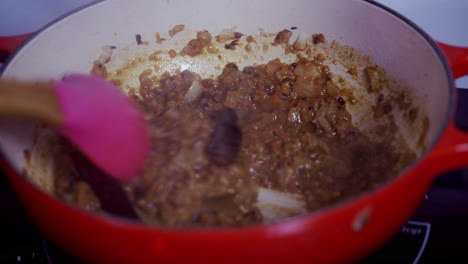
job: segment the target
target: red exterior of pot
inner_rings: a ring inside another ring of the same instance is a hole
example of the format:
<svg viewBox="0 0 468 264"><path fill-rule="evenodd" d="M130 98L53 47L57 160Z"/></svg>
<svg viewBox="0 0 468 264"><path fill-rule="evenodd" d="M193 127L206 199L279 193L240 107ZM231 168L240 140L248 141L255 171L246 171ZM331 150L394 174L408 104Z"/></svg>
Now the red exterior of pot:
<svg viewBox="0 0 468 264"><path fill-rule="evenodd" d="M147 227L117 219L87 214L45 195L15 173L4 162L3 164L19 198L40 228L54 241L72 254L90 262L97 263L199 263L213 262L234 263L248 262L291 263L333 263L354 261L362 258L378 248L396 232L412 214L420 202L431 182L429 177L422 177L437 168L426 162L421 162L403 176L377 191L360 198L311 215L286 221L276 224L242 228L186 230Z"/></svg>

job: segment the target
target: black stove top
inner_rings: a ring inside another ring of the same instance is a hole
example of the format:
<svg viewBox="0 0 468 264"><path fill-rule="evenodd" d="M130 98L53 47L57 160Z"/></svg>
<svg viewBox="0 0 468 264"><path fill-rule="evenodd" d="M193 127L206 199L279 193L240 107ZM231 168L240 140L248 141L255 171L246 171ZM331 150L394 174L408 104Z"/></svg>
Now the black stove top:
<svg viewBox="0 0 468 264"><path fill-rule="evenodd" d="M361 263L367 264L380 263L468 263L468 169L461 169L438 176L434 182L424 201L416 213L388 243ZM0 218L0 263L78 263L74 259L45 237L30 220L17 200L5 176L0 171L0 211L4 213ZM468 106L460 103L456 122L460 127L468 128ZM468 90L459 90L459 102L468 102Z"/></svg>

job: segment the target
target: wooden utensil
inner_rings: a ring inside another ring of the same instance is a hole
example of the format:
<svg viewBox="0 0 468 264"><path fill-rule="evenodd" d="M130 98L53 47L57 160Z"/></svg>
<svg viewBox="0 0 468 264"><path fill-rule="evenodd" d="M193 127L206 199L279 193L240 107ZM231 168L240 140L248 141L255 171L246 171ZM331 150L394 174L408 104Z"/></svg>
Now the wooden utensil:
<svg viewBox="0 0 468 264"><path fill-rule="evenodd" d="M66 75L61 81L41 82L22 82L14 80L0 79L0 114L12 115L41 121L53 126L76 145L94 164L110 175L124 181L129 180L138 174L143 167L147 156L150 150L150 141L146 124L142 115L126 95L112 84L98 77L78 74Z"/></svg>

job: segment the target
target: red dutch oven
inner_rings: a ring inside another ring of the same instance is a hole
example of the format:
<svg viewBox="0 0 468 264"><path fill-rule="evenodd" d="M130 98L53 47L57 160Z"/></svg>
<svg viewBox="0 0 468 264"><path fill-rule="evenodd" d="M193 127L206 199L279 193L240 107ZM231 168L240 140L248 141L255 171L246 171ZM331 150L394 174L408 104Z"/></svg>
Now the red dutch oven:
<svg viewBox="0 0 468 264"><path fill-rule="evenodd" d="M368 54L392 76L414 88L414 93L424 99L430 121L428 147L418 160L402 172L398 177L375 189L349 200L304 216L293 218L276 223L235 228L212 228L202 229L147 226L118 218L88 213L54 198L30 183L21 173L24 164L23 151L31 140L30 125L27 121L1 118L0 125L1 164L22 203L36 223L48 237L72 254L85 261L97 263L203 263L217 262L228 263L337 263L358 261L380 247L402 227L421 202L435 175L448 170L468 165L468 134L459 130L454 124L454 104L456 96L453 79L468 74L468 49L437 43L410 21L393 11L375 2L358 0L282 1L183 1L179 0L163 1L142 0L138 1L108 0L91 5L67 15L34 34L14 37L0 38L0 53L5 60L7 53L13 53L4 65L1 76L26 79L55 78L65 72L88 72L93 60L97 57L96 48L108 43L118 45L138 33L154 36L154 32L162 32L176 24L184 24L215 31L234 26L246 32L257 30L259 26L273 32L293 25L310 33L323 32L329 39L337 39Z"/></svg>

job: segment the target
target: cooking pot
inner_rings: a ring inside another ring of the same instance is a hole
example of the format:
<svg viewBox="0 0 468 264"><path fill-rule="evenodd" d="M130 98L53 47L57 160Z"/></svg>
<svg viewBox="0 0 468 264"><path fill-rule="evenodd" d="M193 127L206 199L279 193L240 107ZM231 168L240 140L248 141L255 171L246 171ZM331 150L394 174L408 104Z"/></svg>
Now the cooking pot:
<svg viewBox="0 0 468 264"><path fill-rule="evenodd" d="M217 31L234 25L247 32L262 27L272 31L295 26L308 33L322 32L329 38L354 47L369 55L393 77L413 88L414 95L425 103L430 123L427 136L428 146L419 159L388 183L352 199L307 215L269 224L242 227L196 229L147 226L123 219L89 213L60 201L33 185L22 175L24 164L23 151L31 144L33 123L3 117L0 123L0 147L3 158L1 163L22 203L36 223L48 237L81 260L99 263L199 263L213 262L234 263L249 262L288 263L337 263L358 261L383 245L409 218L418 206L432 182L434 176L444 171L468 165L468 136L454 125L454 105L456 94L453 79L468 73L468 49L437 43L408 19L375 2L358 0L327 0L287 2L259 0L255 1L209 0L192 1L172 0L143 0L137 1L110 0L95 3L61 18L33 35L0 39L0 49L10 51L27 39L3 67L1 76L31 80L56 78L67 72L87 72L98 54L96 48L105 44L120 45L136 34L149 35L166 30L177 24L191 25L195 28Z"/></svg>

